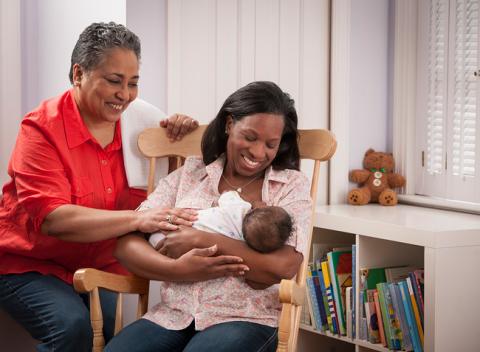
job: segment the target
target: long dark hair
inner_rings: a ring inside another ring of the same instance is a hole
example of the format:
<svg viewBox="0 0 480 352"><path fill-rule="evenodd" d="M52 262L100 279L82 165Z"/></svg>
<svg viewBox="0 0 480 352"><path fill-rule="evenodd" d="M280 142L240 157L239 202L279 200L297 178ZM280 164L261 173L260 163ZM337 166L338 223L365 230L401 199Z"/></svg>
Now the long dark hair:
<svg viewBox="0 0 480 352"><path fill-rule="evenodd" d="M214 161L224 152L225 154L228 136L225 132L226 127L227 117L231 116L234 122L242 120L246 116L261 113L276 114L282 116L284 121L284 128L281 140L277 154L271 165L275 169L279 170L288 169L294 169L299 170L299 165L298 132L297 128L298 120L296 111L294 105L294 100L286 93L281 90L275 83L266 81L257 81L249 84L237 90L226 99L220 110L214 120L210 122L203 136L201 145L204 163L207 165Z"/></svg>
<svg viewBox="0 0 480 352"><path fill-rule="evenodd" d="M71 58L71 64L69 74L69 80L73 85L73 65L77 63L87 72L96 68L104 58L107 52L114 48L122 48L132 50L140 62L141 50L141 46L139 38L131 31L123 25L112 22L106 23L100 22L98 23L93 23L86 28L80 35L73 50Z"/></svg>

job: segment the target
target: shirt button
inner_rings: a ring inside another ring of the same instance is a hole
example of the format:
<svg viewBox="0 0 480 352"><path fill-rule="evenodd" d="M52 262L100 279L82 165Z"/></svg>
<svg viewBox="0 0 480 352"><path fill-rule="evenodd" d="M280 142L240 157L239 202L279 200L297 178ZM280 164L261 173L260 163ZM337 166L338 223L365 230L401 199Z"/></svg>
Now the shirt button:
<svg viewBox="0 0 480 352"><path fill-rule="evenodd" d="M109 187L106 189L107 193L111 194L112 192L113 191L111 187Z"/></svg>
<svg viewBox="0 0 480 352"><path fill-rule="evenodd" d="M102 160L101 161L102 166L103 165L107 165L108 161L104 159Z"/></svg>

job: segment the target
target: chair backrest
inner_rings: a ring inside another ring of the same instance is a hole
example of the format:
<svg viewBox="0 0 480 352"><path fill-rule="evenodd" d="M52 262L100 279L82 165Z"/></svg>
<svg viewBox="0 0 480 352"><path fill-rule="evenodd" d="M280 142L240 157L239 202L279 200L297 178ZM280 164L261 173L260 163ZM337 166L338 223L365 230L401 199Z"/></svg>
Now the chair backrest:
<svg viewBox="0 0 480 352"><path fill-rule="evenodd" d="M162 128L150 128L146 129L139 134L138 141L138 147L141 153L150 160L148 179L148 195L152 192L154 187L156 159L160 157L175 157L177 161L176 165L170 164L169 172L181 164L181 160L189 156L197 155L201 155L201 140L207 125L203 125L198 127L195 131L187 135L181 141L170 142L166 136L166 131Z"/></svg>
<svg viewBox="0 0 480 352"><path fill-rule="evenodd" d="M296 276L295 280L300 289L299 300L303 300L305 292L306 277L309 251L311 246L313 229L313 220L316 202L320 167L320 163L331 159L335 152L337 144L334 135L330 131L322 129L314 129L310 130L299 130L299 147L301 160L313 160L314 164L311 179L310 195L312 199L312 210L310 227L308 235L306 250L303 261ZM302 305L293 305L289 303L283 303L279 323L277 352L291 351L295 351L298 337ZM282 291L279 295L282 296Z"/></svg>
<svg viewBox="0 0 480 352"><path fill-rule="evenodd" d="M148 183L148 194L153 191L155 175L155 160L159 157L178 157L183 158L193 155L201 155L201 140L206 127L202 125L192 133L186 136L180 142L170 143L165 136L165 131L161 128L150 128L143 131L138 137L138 146L142 154L150 160ZM307 249L310 250L313 228L313 218L317 195L317 188L319 177L320 163L329 160L335 152L337 143L335 137L330 131L321 129L299 130L299 141L300 159L314 160L314 165L311 180L310 194L313 202L311 223L308 235ZM283 304L279 325L279 338L278 351L294 351L297 341L302 305L293 305ZM296 283L305 291L306 274L308 257L308 253L304 253L304 260L296 276ZM180 158L172 168L178 167L181 163Z"/></svg>

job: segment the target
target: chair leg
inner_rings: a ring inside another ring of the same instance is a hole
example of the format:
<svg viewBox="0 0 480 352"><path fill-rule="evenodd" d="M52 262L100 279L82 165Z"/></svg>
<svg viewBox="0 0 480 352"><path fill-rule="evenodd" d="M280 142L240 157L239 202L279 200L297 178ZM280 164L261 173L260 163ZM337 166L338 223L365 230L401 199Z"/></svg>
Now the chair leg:
<svg viewBox="0 0 480 352"><path fill-rule="evenodd" d="M103 334L103 317L101 309L100 299L99 292L98 288L94 288L89 294L90 298L90 316L92 325L93 333L93 352L102 352L105 345L105 342Z"/></svg>
<svg viewBox="0 0 480 352"><path fill-rule="evenodd" d="M291 329L292 323L291 319L292 305L287 303L282 303L282 309L280 317L278 333L278 339L277 352L288 352L288 345Z"/></svg>

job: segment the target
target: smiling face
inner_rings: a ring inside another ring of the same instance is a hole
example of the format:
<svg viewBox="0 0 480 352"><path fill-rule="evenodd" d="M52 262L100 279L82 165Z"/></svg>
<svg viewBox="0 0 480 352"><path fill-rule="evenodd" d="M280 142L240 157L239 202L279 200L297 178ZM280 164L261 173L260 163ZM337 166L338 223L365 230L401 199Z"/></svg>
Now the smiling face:
<svg viewBox="0 0 480 352"><path fill-rule="evenodd" d="M85 72L77 63L73 67L74 96L81 115L87 125L117 122L128 106L137 96L139 73L139 63L137 57L133 51L122 48L115 48L108 51L103 59L95 69Z"/></svg>
<svg viewBox="0 0 480 352"><path fill-rule="evenodd" d="M241 120L234 122L232 118L228 117L226 128L228 135L226 151L227 158L226 171L234 175L247 176L245 177L256 175L264 171L273 161L277 153L282 136L284 127L284 118L280 115L265 113L259 113L244 117Z"/></svg>

